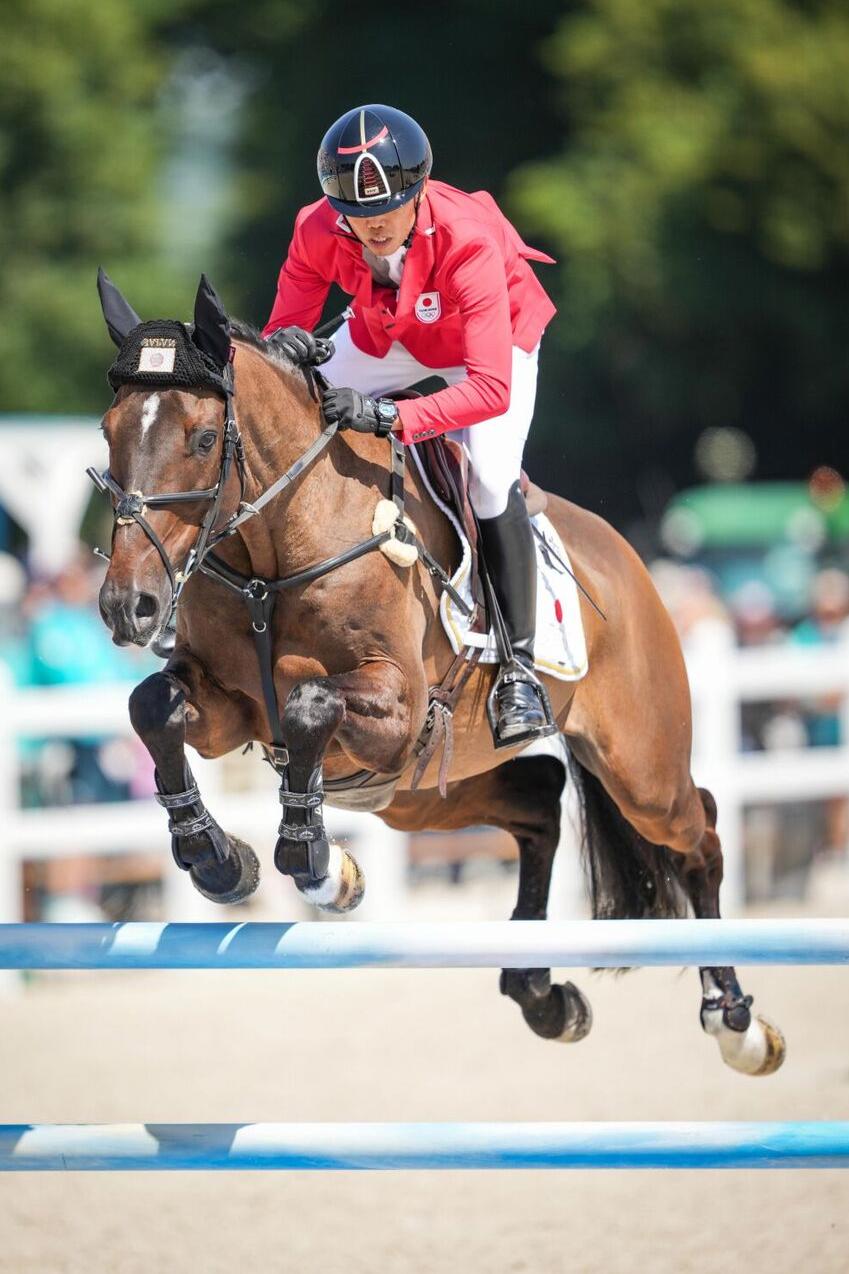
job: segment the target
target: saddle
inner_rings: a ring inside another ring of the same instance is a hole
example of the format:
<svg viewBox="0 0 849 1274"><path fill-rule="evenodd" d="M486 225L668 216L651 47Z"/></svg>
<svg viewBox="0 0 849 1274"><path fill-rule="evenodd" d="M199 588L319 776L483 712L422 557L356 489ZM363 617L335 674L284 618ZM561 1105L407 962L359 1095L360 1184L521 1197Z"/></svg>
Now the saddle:
<svg viewBox="0 0 849 1274"><path fill-rule="evenodd" d="M472 577L472 595L476 603L476 613L472 628L476 631L485 631L485 594L480 572L477 522L469 500L468 477L468 456L463 447L455 441L443 435L416 445L428 479L435 493L456 517L470 545ZM548 495L531 480L523 469L520 476L520 485L530 517L542 512L547 508Z"/></svg>

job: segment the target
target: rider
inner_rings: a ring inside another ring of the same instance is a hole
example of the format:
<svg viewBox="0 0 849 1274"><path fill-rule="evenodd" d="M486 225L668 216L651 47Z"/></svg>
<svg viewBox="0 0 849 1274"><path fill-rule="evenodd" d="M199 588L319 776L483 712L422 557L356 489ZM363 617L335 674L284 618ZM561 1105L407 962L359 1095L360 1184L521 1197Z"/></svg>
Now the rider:
<svg viewBox="0 0 849 1274"><path fill-rule="evenodd" d="M552 732L546 698L534 671L536 576L533 535L519 481L523 449L533 415L540 336L556 310L527 263L553 259L526 246L487 193L468 194L429 177L433 157L426 134L410 116L385 105L369 105L349 111L328 129L318 154L318 175L325 197L301 210L279 278L275 303L263 333L297 362L310 362L317 353L313 334L332 282L353 297L348 319L334 336L335 352L322 369L335 387L324 392L324 417L344 428L385 435L392 431L407 445L445 433L464 443L470 459L469 498L479 521L484 557L513 651L513 663L502 666L495 690L496 742L536 737ZM383 397L435 374L448 386L428 396L397 403Z"/></svg>

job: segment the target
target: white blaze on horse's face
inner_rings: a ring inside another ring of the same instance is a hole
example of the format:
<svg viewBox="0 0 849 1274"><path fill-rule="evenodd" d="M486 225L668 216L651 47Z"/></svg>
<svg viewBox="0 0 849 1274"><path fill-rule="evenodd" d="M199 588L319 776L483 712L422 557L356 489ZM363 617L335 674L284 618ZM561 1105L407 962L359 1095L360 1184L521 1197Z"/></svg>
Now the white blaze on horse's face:
<svg viewBox="0 0 849 1274"><path fill-rule="evenodd" d="M103 419L103 431L109 447L109 470L123 491L147 496L194 489L205 491L215 484L218 474L220 447L204 448L199 444L208 433L217 439L221 430L221 401L217 395L180 390L127 387L121 390ZM155 636L170 612L172 589L167 570L154 543L138 523L131 520L116 525L110 562L100 594L101 612L117 643L145 645ZM145 507L143 515L160 539L174 571L181 570L198 535L201 517L208 507L205 502Z"/></svg>
<svg viewBox="0 0 849 1274"><path fill-rule="evenodd" d="M160 397L158 393L153 393L146 398L142 408L141 420L142 432L142 441L144 441L149 430L155 421L160 407Z"/></svg>

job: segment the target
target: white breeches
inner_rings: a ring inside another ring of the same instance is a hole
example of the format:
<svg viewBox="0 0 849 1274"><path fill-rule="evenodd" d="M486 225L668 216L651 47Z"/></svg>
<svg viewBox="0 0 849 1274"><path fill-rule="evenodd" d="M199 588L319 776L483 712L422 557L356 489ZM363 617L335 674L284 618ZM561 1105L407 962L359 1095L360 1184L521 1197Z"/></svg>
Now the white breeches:
<svg viewBox="0 0 849 1274"><path fill-rule="evenodd" d="M532 419L535 402L539 349L538 345L530 354L517 347L513 347L511 399L507 412L467 428L450 432L448 436L461 443L468 453L470 465L469 483L471 503L479 517L493 518L505 510L510 488L520 475L522 456ZM320 368L334 386L353 388L374 398L404 389L435 375L451 386L466 378L466 367L434 369L421 364L399 342L394 342L385 356L380 358L362 352L352 341L347 322L334 334L335 355Z"/></svg>

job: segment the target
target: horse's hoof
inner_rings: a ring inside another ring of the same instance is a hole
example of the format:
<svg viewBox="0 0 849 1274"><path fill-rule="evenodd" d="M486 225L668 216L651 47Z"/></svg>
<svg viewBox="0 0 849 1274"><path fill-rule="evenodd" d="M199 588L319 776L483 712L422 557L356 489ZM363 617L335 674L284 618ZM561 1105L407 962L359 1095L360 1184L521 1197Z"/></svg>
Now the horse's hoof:
<svg viewBox="0 0 849 1274"><path fill-rule="evenodd" d="M565 1013L564 1029L556 1038L558 1042L567 1043L579 1042L589 1034L593 1021L591 1005L580 989L570 982L553 985L552 992L563 998Z"/></svg>
<svg viewBox="0 0 849 1274"><path fill-rule="evenodd" d="M207 899L218 904L233 904L243 901L256 891L260 881L260 863L252 848L234 836L228 835L229 854L225 861L189 868L189 874L195 888Z"/></svg>
<svg viewBox="0 0 849 1274"><path fill-rule="evenodd" d="M786 1055L786 1044L782 1033L776 1026L761 1016L753 1016L745 1031L736 1031L724 1025L721 1011L717 1013L702 1013L703 1025L706 1032L716 1037L724 1061L735 1071L752 1076L764 1076L772 1074L780 1068Z"/></svg>
<svg viewBox="0 0 849 1274"><path fill-rule="evenodd" d="M357 862L347 850L343 850L336 842L331 842L328 874L315 885L299 887L302 896L318 909L336 914L342 914L355 910L364 896L365 878Z"/></svg>
<svg viewBox="0 0 849 1274"><path fill-rule="evenodd" d="M564 1043L576 1043L587 1036L592 1026L592 1010L589 1002L580 990L571 981L563 984L552 984L548 996L533 1006L522 1005L523 1017L532 1030L542 1038Z"/></svg>

